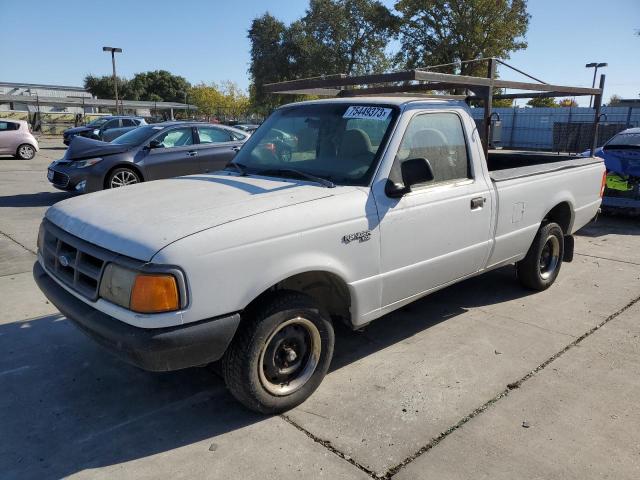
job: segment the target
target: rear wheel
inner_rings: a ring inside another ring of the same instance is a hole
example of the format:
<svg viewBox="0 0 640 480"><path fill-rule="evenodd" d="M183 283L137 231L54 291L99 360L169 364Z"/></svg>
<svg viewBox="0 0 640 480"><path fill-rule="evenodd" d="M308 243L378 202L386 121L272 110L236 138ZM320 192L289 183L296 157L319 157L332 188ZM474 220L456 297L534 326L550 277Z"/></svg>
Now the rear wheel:
<svg viewBox="0 0 640 480"><path fill-rule="evenodd" d="M285 290L245 317L233 341L222 360L222 373L227 386L236 399L250 409L265 414L274 414L288 410L300 404L314 392L326 374L333 354L334 340L334 331L328 316L318 308L307 295Z"/></svg>
<svg viewBox="0 0 640 480"><path fill-rule="evenodd" d="M516 264L518 277L521 283L526 287L535 290L544 290L553 284L559 273L563 258L564 252L564 236L561 227L555 223L546 223L540 227L528 252L524 259Z"/></svg>
<svg viewBox="0 0 640 480"><path fill-rule="evenodd" d="M34 158L36 153L35 149L32 145L28 144L21 144L17 149L16 153L16 157L23 160L30 160Z"/></svg>
<svg viewBox="0 0 640 480"><path fill-rule="evenodd" d="M117 168L111 171L105 183L107 188L116 188L129 185L140 183L141 179L138 173L131 169L124 167L120 167L122 168Z"/></svg>

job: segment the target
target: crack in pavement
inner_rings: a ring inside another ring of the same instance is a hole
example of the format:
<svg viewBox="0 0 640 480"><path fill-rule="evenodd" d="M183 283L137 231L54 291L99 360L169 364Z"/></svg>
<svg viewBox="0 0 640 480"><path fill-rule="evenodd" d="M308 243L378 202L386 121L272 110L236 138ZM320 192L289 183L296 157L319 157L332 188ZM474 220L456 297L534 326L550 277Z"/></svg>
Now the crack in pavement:
<svg viewBox="0 0 640 480"><path fill-rule="evenodd" d="M616 259L613 258L603 257L593 255L578 253L576 251L575 255L577 255L592 258L600 259L632 265L640 266L640 263L636 262L629 261Z"/></svg>
<svg viewBox="0 0 640 480"><path fill-rule="evenodd" d="M4 236L4 237L13 242L25 250L32 254L37 256L37 253L24 245L7 234L1 231L0 230L0 235Z"/></svg>
<svg viewBox="0 0 640 480"><path fill-rule="evenodd" d="M506 388L467 415L409 456L382 474L378 474L361 464L332 445L330 441L321 439L295 422L286 415L280 415L280 417L295 428L302 432L315 442L325 447L331 452L367 474L372 478L376 479L389 480L407 465L432 449L452 433L505 397L509 395L510 391L518 388L525 382L534 376L568 351L596 332L601 328L640 301L640 296L638 296L573 341L544 361L528 373L514 382L508 384Z"/></svg>

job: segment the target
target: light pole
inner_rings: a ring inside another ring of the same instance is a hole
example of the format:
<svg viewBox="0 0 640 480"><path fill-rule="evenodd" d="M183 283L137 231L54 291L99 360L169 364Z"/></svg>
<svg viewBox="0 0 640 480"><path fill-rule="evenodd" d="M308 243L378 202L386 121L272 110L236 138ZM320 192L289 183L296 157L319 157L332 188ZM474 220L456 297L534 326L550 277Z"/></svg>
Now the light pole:
<svg viewBox="0 0 640 480"><path fill-rule="evenodd" d="M113 75L114 88L115 96L116 114L120 113L119 112L118 96L117 83L116 69L115 60L115 53L123 53L121 48L110 47L104 46L103 51L107 52L111 52L112 61Z"/></svg>
<svg viewBox="0 0 640 480"><path fill-rule="evenodd" d="M593 62L585 65L586 68L594 68L594 72L592 84L592 88L595 88L596 75L598 70L598 68L607 67L609 63L603 63ZM590 99L589 108L593 107L592 106L593 96L591 96Z"/></svg>

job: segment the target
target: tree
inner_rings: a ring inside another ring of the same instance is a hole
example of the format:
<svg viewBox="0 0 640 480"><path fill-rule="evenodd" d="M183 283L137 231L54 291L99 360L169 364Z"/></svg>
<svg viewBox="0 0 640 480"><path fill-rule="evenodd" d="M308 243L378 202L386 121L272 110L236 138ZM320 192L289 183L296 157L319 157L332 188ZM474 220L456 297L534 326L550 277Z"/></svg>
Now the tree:
<svg viewBox="0 0 640 480"><path fill-rule="evenodd" d="M184 77L175 75L165 70L157 70L137 74L129 81L129 89L134 100L154 101L185 102L185 95L191 86L189 82Z"/></svg>
<svg viewBox="0 0 640 480"><path fill-rule="evenodd" d="M560 100L559 100L557 104L560 107L577 107L578 103L574 100L576 99L569 98L565 98Z"/></svg>
<svg viewBox="0 0 640 480"><path fill-rule="evenodd" d="M424 67L489 57L508 59L511 52L526 48L527 44L524 37L528 27L530 15L526 12L526 0L399 0L394 7L402 15L402 25L400 29L401 50L397 60L408 68ZM460 64L439 70L444 72L486 76L487 66L482 62Z"/></svg>
<svg viewBox="0 0 640 480"><path fill-rule="evenodd" d="M552 97L536 97L530 99L526 104L532 107L558 107L558 105Z"/></svg>
<svg viewBox="0 0 640 480"><path fill-rule="evenodd" d="M235 119L247 114L249 107L249 97L235 82L229 81L224 81L219 84L214 83L197 85L191 88L189 92L189 98L190 102L198 107L199 113L206 115L208 119L213 116L222 117L229 117Z"/></svg>
<svg viewBox="0 0 640 480"><path fill-rule="evenodd" d="M219 108L223 101L221 92L216 88L215 84L209 85L202 83L191 88L189 92L189 101L197 107L199 113L205 115L208 119L217 113Z"/></svg>
<svg viewBox="0 0 640 480"><path fill-rule="evenodd" d="M612 106L619 104L622 99L619 95L615 94L614 94L610 97L609 101L609 105Z"/></svg>
<svg viewBox="0 0 640 480"><path fill-rule="evenodd" d="M248 36L251 42L251 65L249 70L253 85L251 92L252 101L262 109L269 110L285 101L291 101L292 97L285 97L281 95L266 95L262 84L305 77L343 73L356 74L384 71L391 63L386 53L387 45L397 32L399 20L378 0L311 0L303 17L287 26L268 13L253 20Z"/></svg>
<svg viewBox="0 0 640 480"><path fill-rule="evenodd" d="M95 97L105 99L114 99L114 90L113 77L110 75L100 76L100 77L89 74L84 78L84 88ZM118 87L118 93L119 99L130 99L129 81L121 77L117 77Z"/></svg>

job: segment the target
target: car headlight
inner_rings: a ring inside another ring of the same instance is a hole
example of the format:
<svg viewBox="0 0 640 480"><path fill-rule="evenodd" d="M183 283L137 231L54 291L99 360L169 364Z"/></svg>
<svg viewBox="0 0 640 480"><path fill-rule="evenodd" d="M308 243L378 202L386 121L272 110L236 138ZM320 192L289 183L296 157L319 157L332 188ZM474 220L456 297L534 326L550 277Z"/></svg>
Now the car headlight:
<svg viewBox="0 0 640 480"><path fill-rule="evenodd" d="M99 293L101 297L123 307L139 313L156 313L174 311L180 309L180 297L176 277L170 273L150 273L133 270L110 262L105 269L100 286Z"/></svg>
<svg viewBox="0 0 640 480"><path fill-rule="evenodd" d="M41 223L39 229L37 239L37 246L38 252L44 252L44 236L45 234L44 229L44 225L45 224Z"/></svg>
<svg viewBox="0 0 640 480"><path fill-rule="evenodd" d="M73 161L69 166L73 168L84 168L95 165L96 164L102 161L102 158L91 158L93 159L89 159L77 161Z"/></svg>

